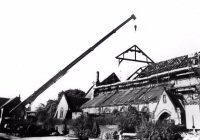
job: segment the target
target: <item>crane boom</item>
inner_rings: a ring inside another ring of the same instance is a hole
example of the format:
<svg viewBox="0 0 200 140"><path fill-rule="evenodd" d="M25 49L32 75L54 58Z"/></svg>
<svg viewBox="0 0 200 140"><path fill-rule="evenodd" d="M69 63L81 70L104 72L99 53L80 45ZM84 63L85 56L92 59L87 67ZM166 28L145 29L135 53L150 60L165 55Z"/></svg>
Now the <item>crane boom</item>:
<svg viewBox="0 0 200 140"><path fill-rule="evenodd" d="M24 105L30 104L42 93L52 85L56 82L67 73L68 70L70 69L86 56L91 52L98 46L113 34L118 30L132 19L136 20L135 19L137 18L133 15L130 16L130 17L114 29L101 39L91 47L83 53L69 64L63 69L60 71L49 80L37 90L26 99L15 107L9 112L11 113L15 111L20 111Z"/></svg>

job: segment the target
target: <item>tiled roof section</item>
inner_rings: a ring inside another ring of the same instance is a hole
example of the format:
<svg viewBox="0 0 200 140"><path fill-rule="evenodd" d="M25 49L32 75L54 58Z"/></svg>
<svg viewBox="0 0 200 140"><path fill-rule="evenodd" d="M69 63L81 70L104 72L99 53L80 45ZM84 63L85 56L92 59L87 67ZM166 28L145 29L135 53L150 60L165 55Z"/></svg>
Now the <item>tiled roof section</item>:
<svg viewBox="0 0 200 140"><path fill-rule="evenodd" d="M188 55L183 55L185 56L178 57L164 61L158 62L159 63L155 63L148 65L145 69L140 72L136 78L141 78L149 76L154 74L161 73L163 72L172 70L186 67L189 65L191 65L193 63L192 59L195 58L197 58L197 55L193 57L188 57Z"/></svg>
<svg viewBox="0 0 200 140"><path fill-rule="evenodd" d="M115 93L113 93L111 97L102 103L100 106L110 106L114 105L119 102L119 101L123 96L126 92L126 90L122 90L118 91L115 91Z"/></svg>
<svg viewBox="0 0 200 140"><path fill-rule="evenodd" d="M113 73L110 75L100 83L100 85L104 85L111 84L118 82L120 82L120 81L116 74L114 73Z"/></svg>
<svg viewBox="0 0 200 140"><path fill-rule="evenodd" d="M100 107L111 106L115 106L124 105L141 103L152 102L157 102L164 91L165 89L168 85L157 85L159 86L151 87L140 87L129 89L124 90L114 91L103 93L96 97L92 100L90 100L83 105L82 108Z"/></svg>
<svg viewBox="0 0 200 140"><path fill-rule="evenodd" d="M105 92L100 94L94 98L95 99L90 100L84 104L83 104L81 108L94 107L102 106L100 105L116 93L113 91L110 92Z"/></svg>
<svg viewBox="0 0 200 140"><path fill-rule="evenodd" d="M136 96L137 94L141 89L142 88L136 88L131 90L126 90L128 91L124 94L123 95L119 101L114 104L116 105L122 105L129 104L128 100L132 97Z"/></svg>
<svg viewBox="0 0 200 140"><path fill-rule="evenodd" d="M86 102L90 99L86 98L83 98L79 97L69 96L65 95L65 97L68 102L70 108L72 112L77 112L81 111L80 107Z"/></svg>
<svg viewBox="0 0 200 140"><path fill-rule="evenodd" d="M145 94L153 87L142 87L140 91L134 96L130 98L127 102L130 103L140 103L141 101L141 99L144 95L145 97Z"/></svg>
<svg viewBox="0 0 200 140"><path fill-rule="evenodd" d="M150 89L148 89L150 90L145 93L147 94L143 94L145 95L141 97L143 98L138 99L142 102L150 102L148 101L153 102L154 102L158 101L160 97L164 91L165 89L164 88L166 87L161 86L158 86L154 87Z"/></svg>
<svg viewBox="0 0 200 140"><path fill-rule="evenodd" d="M8 98L0 98L0 107L10 99Z"/></svg>

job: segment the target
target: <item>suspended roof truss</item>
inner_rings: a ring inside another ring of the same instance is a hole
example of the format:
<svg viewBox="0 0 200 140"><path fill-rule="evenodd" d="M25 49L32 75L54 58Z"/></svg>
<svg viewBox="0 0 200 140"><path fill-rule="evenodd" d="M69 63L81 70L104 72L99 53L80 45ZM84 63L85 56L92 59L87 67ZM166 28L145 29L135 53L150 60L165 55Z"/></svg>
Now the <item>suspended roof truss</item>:
<svg viewBox="0 0 200 140"><path fill-rule="evenodd" d="M120 60L119 61L119 65L123 60L131 61L140 62L150 64L155 62L147 55L136 45L135 45L131 47L117 56L116 55L116 59Z"/></svg>

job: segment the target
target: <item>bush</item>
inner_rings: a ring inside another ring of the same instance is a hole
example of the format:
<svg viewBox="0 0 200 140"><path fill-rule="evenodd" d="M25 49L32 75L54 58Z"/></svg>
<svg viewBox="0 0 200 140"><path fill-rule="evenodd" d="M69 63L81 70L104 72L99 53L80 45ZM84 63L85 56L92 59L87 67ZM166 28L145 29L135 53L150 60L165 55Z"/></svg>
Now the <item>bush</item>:
<svg viewBox="0 0 200 140"><path fill-rule="evenodd" d="M118 125L121 131L128 132L135 132L140 125L141 123L142 115L137 111L135 107L129 106L127 111L122 112L116 111L118 110L113 110L112 114L105 114L95 118L96 121L101 125Z"/></svg>
<svg viewBox="0 0 200 140"><path fill-rule="evenodd" d="M43 136L48 136L49 135L49 131L48 131L44 129L39 126L31 124L31 125L28 126L26 131L25 134L26 137Z"/></svg>
<svg viewBox="0 0 200 140"><path fill-rule="evenodd" d="M69 123L70 126L71 124L72 128L72 129L78 137L83 138L91 137L92 138L96 138L98 137L100 133L100 129L98 123L96 121L95 122L93 118L89 116L81 115L80 117L74 120L71 120Z"/></svg>
<svg viewBox="0 0 200 140"><path fill-rule="evenodd" d="M142 139L147 138L150 140L164 139L167 140L181 140L182 138L180 134L181 132L185 131L185 128L180 126L174 125L174 123L157 122L157 123L153 124L155 123L148 122L145 129L141 129L139 133L138 134L138 138Z"/></svg>
<svg viewBox="0 0 200 140"><path fill-rule="evenodd" d="M134 133L139 128L142 123L142 119L146 119L147 120L148 115L140 113L139 113L135 107L129 106L127 111L121 112L117 111L116 109L110 114L104 114L94 118L96 122L100 125L118 125L120 130L124 132L130 132Z"/></svg>
<svg viewBox="0 0 200 140"><path fill-rule="evenodd" d="M116 119L114 115L112 114L104 114L106 115L101 115L97 117L94 118L96 122L98 122L99 125L115 125L116 123Z"/></svg>

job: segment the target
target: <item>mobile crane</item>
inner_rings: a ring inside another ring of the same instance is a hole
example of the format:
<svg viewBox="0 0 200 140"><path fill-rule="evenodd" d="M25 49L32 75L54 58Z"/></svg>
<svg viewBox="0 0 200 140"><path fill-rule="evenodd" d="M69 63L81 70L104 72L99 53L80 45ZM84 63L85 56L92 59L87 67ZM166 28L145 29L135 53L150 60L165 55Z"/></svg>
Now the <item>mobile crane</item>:
<svg viewBox="0 0 200 140"><path fill-rule="evenodd" d="M118 26L101 39L91 47L74 60L63 69L60 71L50 79L43 85L27 98L10 111L11 114L17 112L19 113L20 112L24 109L25 109L25 106L32 103L38 96L55 83L62 77L66 74L68 70L69 70L81 60L96 48L107 39L113 34L115 33L122 27L132 19L134 20L136 19L135 15L131 15L128 19L123 22ZM136 29L136 24L135 26L135 31Z"/></svg>

